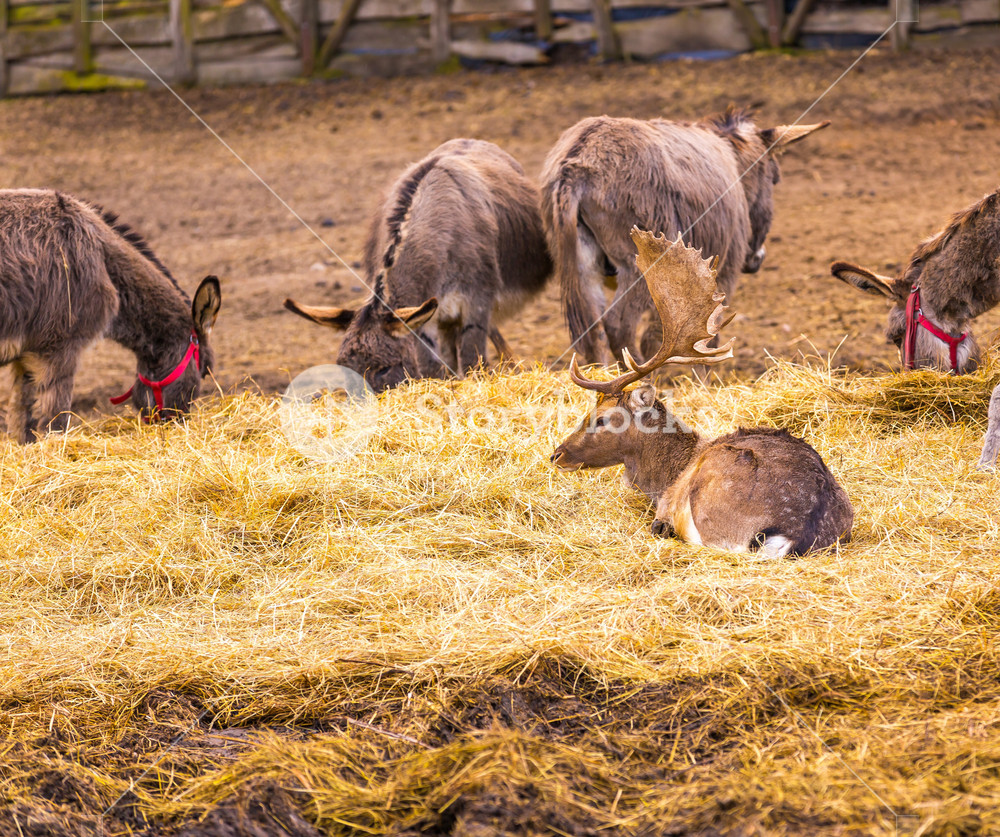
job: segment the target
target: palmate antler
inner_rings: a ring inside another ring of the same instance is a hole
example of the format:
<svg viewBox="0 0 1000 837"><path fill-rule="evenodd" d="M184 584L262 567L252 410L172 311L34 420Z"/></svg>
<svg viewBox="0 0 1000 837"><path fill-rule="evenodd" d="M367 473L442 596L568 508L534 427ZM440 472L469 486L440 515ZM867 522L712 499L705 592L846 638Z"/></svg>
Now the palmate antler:
<svg viewBox="0 0 1000 837"><path fill-rule="evenodd" d="M632 357L626 348L623 352L624 362L629 371L611 381L596 381L586 378L580 373L575 353L570 364L570 377L579 386L608 395L621 394L625 387L667 364L714 364L732 357L733 339L721 346L713 347L707 345L735 315L724 305L725 295L717 290L716 273L709 261L701 258L701 251L685 246L679 234L675 242L634 227L630 233L637 248L637 265L644 276L660 319L663 338L661 346L652 358L640 365Z"/></svg>

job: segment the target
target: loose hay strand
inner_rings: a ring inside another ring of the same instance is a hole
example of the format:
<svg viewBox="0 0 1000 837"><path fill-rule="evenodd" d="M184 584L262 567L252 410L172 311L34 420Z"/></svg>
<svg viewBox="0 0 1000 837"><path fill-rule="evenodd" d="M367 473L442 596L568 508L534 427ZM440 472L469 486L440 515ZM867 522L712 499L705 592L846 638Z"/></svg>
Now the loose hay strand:
<svg viewBox="0 0 1000 837"><path fill-rule="evenodd" d="M798 561L763 562L649 536L650 507L609 472L560 473L547 466L548 454L588 408L588 396L541 367L510 375L477 374L459 382L421 381L384 395L375 434L355 459L318 465L295 451L281 434L277 399L253 394L207 400L188 423L155 428L111 417L24 449L6 442L2 461L0 613L6 642L0 709L8 737L0 779L10 822L67 833L222 832L238 823L248 833L392 834L484 828L512 832L706 832L894 834L896 814L916 816L922 835L1000 830L1000 747L993 732L1000 710L997 478L974 470L997 366L958 379L933 373L863 377L779 362L757 382L710 387L675 380L672 403L682 419L708 435L758 423L786 426L816 446L846 488L857 510L854 542Z"/></svg>

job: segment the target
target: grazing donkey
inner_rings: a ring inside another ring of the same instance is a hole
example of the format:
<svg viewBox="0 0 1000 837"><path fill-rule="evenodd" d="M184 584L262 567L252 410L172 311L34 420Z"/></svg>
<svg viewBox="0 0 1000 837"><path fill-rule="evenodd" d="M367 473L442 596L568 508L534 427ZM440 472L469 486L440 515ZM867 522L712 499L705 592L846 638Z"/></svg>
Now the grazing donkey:
<svg viewBox="0 0 1000 837"><path fill-rule="evenodd" d="M444 144L410 168L393 185L373 219L365 253L365 271L372 296L359 310L305 306L287 298L284 307L316 323L346 331L336 362L362 374L373 389L380 392L410 378L442 376L449 371L460 376L485 360L488 334L501 354L510 354L495 325L519 311L529 299L542 289L552 270L539 214L537 189L512 157L490 142L458 138Z"/></svg>
<svg viewBox="0 0 1000 837"><path fill-rule="evenodd" d="M208 340L221 302L218 278L211 276L202 281L192 303L142 239L114 215L71 196L48 190L0 190L0 363L13 367L13 390L7 417L8 433L22 443L34 441L36 433L68 428L73 382L80 354L90 344L105 335L136 354L138 379L128 394L112 400L117 404L129 397L145 418L185 413L200 392L201 382L212 366L213 356Z"/></svg>
<svg viewBox="0 0 1000 837"><path fill-rule="evenodd" d="M599 393L596 406L577 430L553 452L551 462L563 469L600 468L624 463L626 481L657 505L651 533L664 537L674 534L689 542L738 552L759 551L768 558L799 554L849 540L854 511L847 496L812 446L782 430L763 427L739 430L708 441L676 420L648 383L630 386L664 364L713 364L732 357L731 342L715 348L709 344L731 317L717 288L715 273L699 252L684 245L679 237L674 243L634 228L632 235L638 249L637 262L664 325L664 340L651 359L640 366L625 349L626 373L609 382L592 381L581 374L574 354L569 372L574 383Z"/></svg>
<svg viewBox="0 0 1000 837"><path fill-rule="evenodd" d="M718 288L731 299L739 272L757 272L765 256L764 242L773 220L773 186L781 178L776 153L830 123L758 129L745 111L731 108L725 114L693 123L602 117L585 119L563 133L547 158L542 175L542 215L560 283L563 307L572 339L587 362L611 363L612 354L620 360L625 347L638 356L637 331L644 313L656 314L635 266L629 232L634 225L672 236L680 234L708 256L718 257ZM643 357L654 351L660 335L653 315L641 345ZM608 306L603 287L615 289L614 303Z"/></svg>
<svg viewBox="0 0 1000 837"><path fill-rule="evenodd" d="M981 361L981 351L969 327L971 320L1000 304L1000 190L996 190L955 215L942 229L917 246L900 276L896 278L885 276L851 263L839 261L830 266L833 275L862 292L889 299L894 305L889 313L886 337L899 348L903 367L909 369L926 367L959 374L975 371ZM998 385L991 398L987 436L979 467L993 468L1000 445L1000 389Z"/></svg>

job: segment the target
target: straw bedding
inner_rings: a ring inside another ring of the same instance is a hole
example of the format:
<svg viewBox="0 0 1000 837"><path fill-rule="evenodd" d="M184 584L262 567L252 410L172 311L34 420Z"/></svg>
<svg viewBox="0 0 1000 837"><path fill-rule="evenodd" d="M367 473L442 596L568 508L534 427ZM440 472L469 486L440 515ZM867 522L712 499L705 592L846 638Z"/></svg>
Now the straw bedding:
<svg viewBox="0 0 1000 837"><path fill-rule="evenodd" d="M610 471L561 473L548 466L547 456L588 407L588 395L545 369L414 384L383 395L376 433L356 458L330 464L312 463L289 445L280 429L277 399L253 393L207 400L187 424L145 427L133 419L109 417L27 448L3 443L0 527L0 617L6 649L0 674L0 721L7 734L0 766L0 834L502 834L979 834L1000 832L999 479L975 470L997 366L960 379L929 373L863 378L781 363L756 382L707 387L681 379L673 392L677 414L707 434L755 423L785 425L817 447L856 505L854 542L794 561L767 562L650 537L651 508Z"/></svg>

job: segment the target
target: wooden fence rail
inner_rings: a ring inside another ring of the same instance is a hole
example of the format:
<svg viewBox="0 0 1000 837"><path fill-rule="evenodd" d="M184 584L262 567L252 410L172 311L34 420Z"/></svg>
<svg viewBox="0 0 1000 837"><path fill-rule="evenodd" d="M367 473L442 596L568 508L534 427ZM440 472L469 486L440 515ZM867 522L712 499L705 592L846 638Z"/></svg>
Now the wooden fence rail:
<svg viewBox="0 0 1000 837"><path fill-rule="evenodd" d="M940 0L934 5L921 4L917 21L915 0L881 0L881 6L850 6L842 0L799 0L786 16L784 0L0 0L0 95L142 84L157 76L173 84L260 82L325 73L374 74L426 70L451 60L451 56L518 63L545 63L548 49L563 43L592 44L599 58L652 58L665 53L717 50L736 51L797 43L800 37L842 33L877 36L895 19L891 42L904 49L913 33L1000 22L1000 0ZM149 69L121 44L132 46Z"/></svg>

